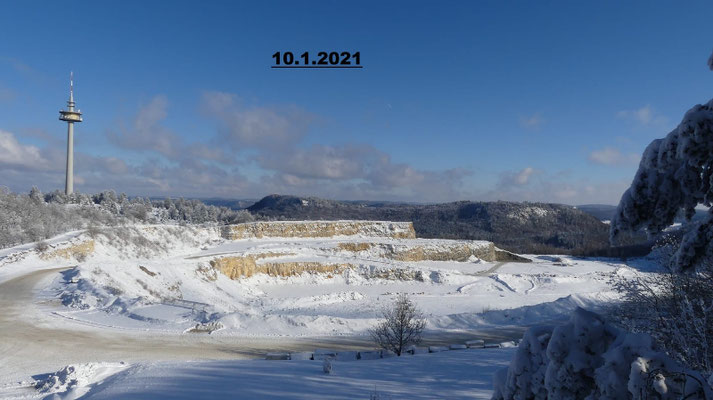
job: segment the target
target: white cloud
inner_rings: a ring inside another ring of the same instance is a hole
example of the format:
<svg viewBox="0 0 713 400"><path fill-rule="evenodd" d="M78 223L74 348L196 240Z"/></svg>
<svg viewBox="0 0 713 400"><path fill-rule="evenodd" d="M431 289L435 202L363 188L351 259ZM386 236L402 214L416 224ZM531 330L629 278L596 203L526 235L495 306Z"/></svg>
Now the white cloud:
<svg viewBox="0 0 713 400"><path fill-rule="evenodd" d="M530 116L524 116L520 117L520 127L527 129L539 129L546 121L541 115L540 113L536 113Z"/></svg>
<svg viewBox="0 0 713 400"><path fill-rule="evenodd" d="M535 170L531 167L527 167L522 170L517 174L515 176L515 183L522 185L527 184L530 177L533 173Z"/></svg>
<svg viewBox="0 0 713 400"><path fill-rule="evenodd" d="M591 162L602 165L614 166L633 165L637 164L640 160L640 156L634 153L624 154L619 150L611 147L607 147L602 149L593 151L589 154L588 158Z"/></svg>
<svg viewBox="0 0 713 400"><path fill-rule="evenodd" d="M508 171L501 173L500 178L496 186L501 189L506 189L512 187L524 186L531 182L532 177L538 174L539 171L531 167L526 167L521 170L517 171Z"/></svg>
<svg viewBox="0 0 713 400"><path fill-rule="evenodd" d="M178 136L161 125L162 121L166 119L167 115L168 101L165 95L158 95L153 97L148 104L141 106L134 119L131 127L122 129L119 133L113 132L108 135L110 141L120 147L144 152L149 151L157 152L168 157L174 157L179 156L182 151L182 142Z"/></svg>
<svg viewBox="0 0 713 400"><path fill-rule="evenodd" d="M207 115L217 118L222 125L221 132L222 140L227 144L238 150L246 148L273 149L292 146L303 138L314 117L313 115L297 107L270 108L266 107L244 107L235 95L221 92L205 92L202 99L202 109Z"/></svg>
<svg viewBox="0 0 713 400"><path fill-rule="evenodd" d="M478 198L487 201L503 200L510 201L524 201L558 203L574 205L595 203L602 204L617 204L622 194L631 183L628 179L616 181L594 183L585 178L577 179L567 176L569 174L546 173L542 171L537 171L538 179L528 179L528 183L524 185L518 185L514 182L508 185L502 184L496 185L495 189L486 192L478 196Z"/></svg>
<svg viewBox="0 0 713 400"><path fill-rule="evenodd" d="M617 117L624 120L630 121L642 126L664 125L669 121L666 117L655 112L649 104L640 108L633 110L625 110L617 112Z"/></svg>
<svg viewBox="0 0 713 400"><path fill-rule="evenodd" d="M48 162L42 154L38 147L30 145L24 145L18 142L12 133L0 130L0 164L8 166L19 167L30 169L43 169L48 166Z"/></svg>

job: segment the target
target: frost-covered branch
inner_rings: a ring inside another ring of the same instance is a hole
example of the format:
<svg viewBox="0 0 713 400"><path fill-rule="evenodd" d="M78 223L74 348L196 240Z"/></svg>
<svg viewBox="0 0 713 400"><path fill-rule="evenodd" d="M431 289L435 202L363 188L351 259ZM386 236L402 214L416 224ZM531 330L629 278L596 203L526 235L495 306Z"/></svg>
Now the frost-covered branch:
<svg viewBox="0 0 713 400"><path fill-rule="evenodd" d="M614 244L623 232L641 229L645 229L649 235L658 234L673 223L677 214L683 209L688 220L694 215L696 206L702 204L710 208L713 203L713 100L703 105L696 105L687 112L679 125L664 138L652 141L643 154L638 170L630 187L623 195L611 224L610 239ZM713 240L713 215L709 214L707 218L697 226L687 232L675 257L677 266L682 269L687 269L693 266L704 256L713 254L711 244Z"/></svg>

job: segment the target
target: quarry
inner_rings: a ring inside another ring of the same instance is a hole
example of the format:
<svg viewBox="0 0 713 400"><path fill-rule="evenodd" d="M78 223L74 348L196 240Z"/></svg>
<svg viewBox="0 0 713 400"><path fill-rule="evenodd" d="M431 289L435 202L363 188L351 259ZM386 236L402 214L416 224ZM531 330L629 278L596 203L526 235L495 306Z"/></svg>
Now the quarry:
<svg viewBox="0 0 713 400"><path fill-rule="evenodd" d="M7 279L28 270L61 269L39 292L38 299L55 306L49 317L118 329L164 332L209 332L213 335L253 336L260 335L316 336L323 335L364 335L382 307L397 293L407 292L426 310L431 331L459 331L489 324L483 312L560 302L574 305L591 295L600 298L610 292L607 279L626 270L624 265L581 260L516 255L498 248L490 242L416 238L411 223L379 221L293 221L289 222L261 222L222 226L133 225L73 232L49 241L42 247L26 245L3 250L0 269Z"/></svg>
<svg viewBox="0 0 713 400"><path fill-rule="evenodd" d="M107 362L140 361L147 357L161 360L243 358L263 357L270 351L309 351L326 346L339 349L373 349L367 330L377 322L379 313L400 293L407 293L424 313L427 323L424 337L427 345L446 345L472 339L483 339L497 343L517 339L530 324L560 320L578 306L593 307L616 296L611 287L612 279L636 275L634 269L620 262L569 257L513 254L485 241L416 238L412 223L380 221L265 221L231 225L128 225L73 231L45 241L0 250L0 304L6 311L0 319L0 350L10 358L0 365L0 374L13 377L14 371L45 371L96 359L98 354ZM63 346L47 345L48 339ZM71 345L75 352L60 350Z"/></svg>

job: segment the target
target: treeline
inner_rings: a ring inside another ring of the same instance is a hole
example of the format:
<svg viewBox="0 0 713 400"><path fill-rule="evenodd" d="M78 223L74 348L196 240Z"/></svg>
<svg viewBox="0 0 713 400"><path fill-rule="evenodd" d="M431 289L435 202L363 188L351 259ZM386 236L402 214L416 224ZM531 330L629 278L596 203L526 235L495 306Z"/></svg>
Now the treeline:
<svg viewBox="0 0 713 400"><path fill-rule="evenodd" d="M46 239L64 232L92 227L113 226L131 223L225 224L253 221L252 215L247 211L207 205L198 200L175 199L153 200L139 197L129 198L124 192L118 195L112 190L92 195L81 193L67 195L59 190L44 194L34 187L28 194L19 194L0 190L0 248Z"/></svg>

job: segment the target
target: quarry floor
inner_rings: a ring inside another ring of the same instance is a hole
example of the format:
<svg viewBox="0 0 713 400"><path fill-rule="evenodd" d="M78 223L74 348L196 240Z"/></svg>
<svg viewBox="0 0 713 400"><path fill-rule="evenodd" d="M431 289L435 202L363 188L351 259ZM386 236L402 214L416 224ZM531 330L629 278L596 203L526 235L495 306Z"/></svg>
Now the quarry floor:
<svg viewBox="0 0 713 400"><path fill-rule="evenodd" d="M59 273L68 268L62 267L30 272L0 284L0 334L0 386L26 380L29 376L57 370L65 365L98 361L134 363L144 361L221 360L263 358L265 353L273 351L312 351L317 348L329 348L343 350L372 348L373 344L368 337L360 336L298 337L243 337L200 334L191 335L170 333L142 335L140 332L98 327L67 319L53 313L53 309L61 309L61 305L49 303L37 297L38 288L56 278ZM505 328L482 329L468 332L430 332L424 338L424 345L445 345L475 338L496 342L520 338L525 328L509 327Z"/></svg>

